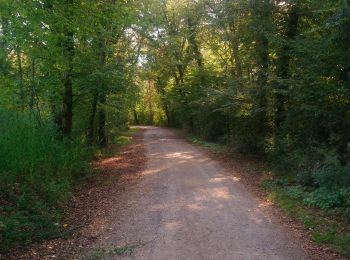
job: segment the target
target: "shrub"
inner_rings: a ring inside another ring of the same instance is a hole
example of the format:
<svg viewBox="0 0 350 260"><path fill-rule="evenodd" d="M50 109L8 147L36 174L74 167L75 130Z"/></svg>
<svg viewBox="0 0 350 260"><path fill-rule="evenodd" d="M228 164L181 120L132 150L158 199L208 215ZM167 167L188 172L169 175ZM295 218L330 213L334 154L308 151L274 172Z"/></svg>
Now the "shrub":
<svg viewBox="0 0 350 260"><path fill-rule="evenodd" d="M331 190L324 188L319 188L312 192L307 195L303 200L306 205L315 207L320 208L326 210L333 210L344 215L350 220L350 188L342 188Z"/></svg>
<svg viewBox="0 0 350 260"><path fill-rule="evenodd" d="M312 175L315 183L318 187L323 187L329 189L334 189L342 187L350 187L350 171L349 167L344 167L337 163L337 164L325 166L320 169L313 171Z"/></svg>
<svg viewBox="0 0 350 260"><path fill-rule="evenodd" d="M88 169L90 157L89 151L79 141L65 140L58 136L54 125L48 121L39 123L33 115L12 113L8 111L0 111L0 220L0 251L15 245L21 244L46 237L57 230L56 222L59 217L58 205L66 200L75 182L79 180Z"/></svg>

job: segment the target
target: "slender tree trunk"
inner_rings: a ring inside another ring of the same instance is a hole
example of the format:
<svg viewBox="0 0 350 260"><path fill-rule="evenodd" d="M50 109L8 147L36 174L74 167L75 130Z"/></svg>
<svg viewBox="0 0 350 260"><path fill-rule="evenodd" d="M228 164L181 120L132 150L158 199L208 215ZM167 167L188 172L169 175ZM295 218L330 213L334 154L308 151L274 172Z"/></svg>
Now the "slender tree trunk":
<svg viewBox="0 0 350 260"><path fill-rule="evenodd" d="M343 77L343 79L345 82L347 88L350 92L350 0L347 0L346 4L345 11L346 18L344 26L344 36L346 40L344 44L346 46L344 51L347 58L347 64L344 70Z"/></svg>
<svg viewBox="0 0 350 260"><path fill-rule="evenodd" d="M36 93L35 76L35 62L34 57L31 62L31 84L30 82L31 88L30 97L29 106L30 110L33 110L34 108L35 99Z"/></svg>
<svg viewBox="0 0 350 260"><path fill-rule="evenodd" d="M166 104L163 105L166 116L167 122L168 127L169 125L170 127L172 123L171 121L168 105Z"/></svg>
<svg viewBox="0 0 350 260"><path fill-rule="evenodd" d="M7 42L6 37L8 33L8 21L6 18L2 17L0 17L1 21L2 34L0 38L0 75L7 73L8 69L8 60L6 48L7 46Z"/></svg>
<svg viewBox="0 0 350 260"><path fill-rule="evenodd" d="M165 97L166 94L164 85L165 85L162 80L161 77L158 76L156 82L156 87L161 96L161 100L162 106L164 110L166 117L167 125L170 126L171 126L171 121L169 109L167 102L167 100Z"/></svg>
<svg viewBox="0 0 350 260"><path fill-rule="evenodd" d="M62 110L61 115L61 123L60 127L64 136L70 136L72 131L73 109L73 61L75 53L74 33L70 27L66 23L63 33L63 40L62 44L63 50L63 54L66 62L65 69L62 82L63 82ZM74 0L66 0L67 10L67 15L72 18L73 2Z"/></svg>
<svg viewBox="0 0 350 260"><path fill-rule="evenodd" d="M257 75L256 83L257 87L257 90L255 98L255 120L254 124L255 128L254 130L257 143L253 145L256 146L258 150L262 150L264 147L264 141L266 137L268 132L267 115L267 91L269 60L269 43L267 35L269 29L269 25L271 13L271 8L269 0L254 0L254 9L255 17L257 23L262 23L262 26L258 30L256 34L256 53Z"/></svg>
<svg viewBox="0 0 350 260"><path fill-rule="evenodd" d="M16 48L17 67L17 74L18 78L19 90L20 102L22 111L24 111L25 107L25 95L24 90L23 73L22 60L21 53L19 49L19 47Z"/></svg>
<svg viewBox="0 0 350 260"><path fill-rule="evenodd" d="M268 69L269 62L268 61L268 57L269 43L267 37L263 33L259 33L257 40L258 50L257 63L258 67L257 80L258 91L256 99L256 104L259 111L257 117L257 126L256 130L262 138L266 135L267 106L267 102L266 97L267 93Z"/></svg>
<svg viewBox="0 0 350 260"><path fill-rule="evenodd" d="M88 124L87 141L90 146L94 143L95 133L94 128L95 130L95 120L97 109L98 97L98 93L96 90L95 93L94 92L93 97L91 105L91 112L89 118Z"/></svg>
<svg viewBox="0 0 350 260"><path fill-rule="evenodd" d="M134 121L136 125L139 125L139 121L138 116L136 109L133 110L134 117Z"/></svg>
<svg viewBox="0 0 350 260"><path fill-rule="evenodd" d="M99 102L98 121L98 134L99 144L101 147L105 147L108 145L108 141L106 133L106 114L105 110L106 100L106 95L104 91L99 95Z"/></svg>
<svg viewBox="0 0 350 260"><path fill-rule="evenodd" d="M235 69L237 80L240 82L242 80L243 76L242 62L240 58L238 44L238 42L236 40L232 43L233 47L233 56L235 63Z"/></svg>
<svg viewBox="0 0 350 260"><path fill-rule="evenodd" d="M187 97L182 88L184 83L184 67L180 65L177 66L178 72L178 76L176 72L175 75L175 84L181 97L183 98L185 107L190 111L190 109L189 103ZM194 132L194 124L193 117L191 112L189 112L188 118L188 122L189 126L191 132Z"/></svg>
<svg viewBox="0 0 350 260"><path fill-rule="evenodd" d="M277 109L275 119L275 124L276 134L278 135L285 120L286 102L286 93L285 93L288 89L288 84L286 84L285 80L288 79L290 59L290 51L291 47L290 46L291 42L295 39L297 33L298 23L300 15L299 12L299 8L297 5L293 5L290 10L286 32L286 42L283 46L281 50L277 68L277 74L280 80L277 86L276 101L276 107Z"/></svg>
<svg viewBox="0 0 350 260"><path fill-rule="evenodd" d="M187 21L188 25L189 33L188 39L191 46L192 51L197 64L198 68L202 68L203 64L203 58L201 53L200 48L198 44L197 39L196 23L194 22L192 17L188 17Z"/></svg>
<svg viewBox="0 0 350 260"><path fill-rule="evenodd" d="M39 124L42 124L42 120L40 107L39 107L37 90L36 81L36 65L35 60L33 57L31 61L30 72L30 92L29 109L33 112L34 112L34 107L36 107L36 113L32 113L35 115Z"/></svg>
<svg viewBox="0 0 350 260"><path fill-rule="evenodd" d="M70 136L72 129L73 107L73 69L74 47L74 38L73 40L74 35L72 31L67 30L64 34L64 42L63 47L66 60L66 69L64 73L63 82L64 89L63 92L62 114L61 121L61 126L62 132L64 136Z"/></svg>
<svg viewBox="0 0 350 260"><path fill-rule="evenodd" d="M342 44L343 50L342 50L346 59L345 65L340 74L341 74L341 80L343 80L346 88L348 91L347 99L350 100L350 0L347 0L344 10L345 18L344 24L341 32L343 36L344 40ZM350 135L347 135L342 142L342 143L338 149L341 156L341 161L344 166L349 163L350 159L349 145L350 141ZM348 110L348 114L350 111L350 104L348 104L347 108Z"/></svg>
<svg viewBox="0 0 350 260"><path fill-rule="evenodd" d="M234 75L239 82L241 82L243 75L242 62L239 53L239 45L238 38L236 35L237 33L235 21L233 14L228 14L230 19L228 28L230 41L231 53L232 65L233 63L235 67L234 70Z"/></svg>
<svg viewBox="0 0 350 260"><path fill-rule="evenodd" d="M105 109L107 97L105 83L103 79L100 79L99 86L99 96L98 101L99 105L98 110L98 135L99 145L102 147L106 147L108 144L108 140L106 132L106 113ZM100 34L99 45L100 54L99 60L100 66L100 70L103 70L105 65L106 57L106 52L105 39Z"/></svg>
<svg viewBox="0 0 350 260"><path fill-rule="evenodd" d="M201 85L205 85L205 79L203 73L203 57L199 46L197 41L197 37L196 24L191 17L188 18L189 36L189 41L192 47L191 47L200 73L199 77L200 75L199 81ZM194 127L194 119L192 115L190 115L189 120L189 124L191 132L194 132L195 128Z"/></svg>
<svg viewBox="0 0 350 260"><path fill-rule="evenodd" d="M147 116L147 123L148 125L152 125L154 120L154 116L153 107L152 102L153 104L153 93L151 87L151 80L149 79L147 83L148 83L146 87L146 92L145 103L146 111L148 111Z"/></svg>

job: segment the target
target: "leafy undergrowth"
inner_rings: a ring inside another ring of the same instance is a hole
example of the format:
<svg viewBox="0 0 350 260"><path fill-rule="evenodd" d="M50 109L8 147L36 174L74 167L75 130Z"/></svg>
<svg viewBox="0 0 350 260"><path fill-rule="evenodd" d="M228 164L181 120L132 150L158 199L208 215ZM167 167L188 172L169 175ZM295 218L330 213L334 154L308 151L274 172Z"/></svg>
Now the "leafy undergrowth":
<svg viewBox="0 0 350 260"><path fill-rule="evenodd" d="M60 229L59 221L61 217L60 207L69 197L74 186L87 176L90 171L89 162L92 157L92 152L77 140L67 140L60 137L50 121L40 122L31 114L22 114L0 112L0 217L0 253L5 252L14 247L21 246L49 237L56 236Z"/></svg>
<svg viewBox="0 0 350 260"><path fill-rule="evenodd" d="M115 144L108 147L109 152L113 155L108 158L106 149L101 152L103 158L94 160L92 166L94 174L76 186L67 203L63 205L62 209L64 212L63 216L58 223L60 227L61 231L54 239L46 239L39 243L34 243L28 247L18 248L4 255L5 259L17 260L18 259L38 260L55 258L64 259L80 259L84 256L88 259L109 259L112 255L117 256L124 253L128 253L132 248L131 244L109 248L98 248L90 250L95 243L97 238L96 232L101 234L110 231L104 229L105 226L100 224L109 221L115 221L115 218L110 219L115 209L123 205L123 201L120 196L125 193L125 189L130 187L138 182L139 174L145 165L146 159L143 141L143 130L132 130L124 133L125 136L132 136L132 140L130 144L126 145Z"/></svg>
<svg viewBox="0 0 350 260"><path fill-rule="evenodd" d="M325 244L329 246L346 257L350 258L350 230L348 220L342 215L337 212L331 212L316 208L308 207L307 202L309 194L308 192L304 191L302 187L291 185L286 178L278 177L271 179L267 179L262 183L262 187L266 190L268 200L269 200L275 203L285 212L294 219L303 224L311 233L313 241L319 244Z"/></svg>
<svg viewBox="0 0 350 260"><path fill-rule="evenodd" d="M14 248L22 247L35 242L60 236L65 232L65 227L62 221L64 208L76 189L86 182L94 173L90 165L95 149L89 148L77 139L66 140L59 136L54 126L50 121L44 122L38 122L34 116L29 114L4 113L0 112L0 224L0 256ZM114 149L131 142L132 136L136 130L115 133L119 135L113 138ZM96 155L107 156L109 151L96 150Z"/></svg>
<svg viewBox="0 0 350 260"><path fill-rule="evenodd" d="M253 167L254 174L242 173L250 176L243 176L249 178L254 177L259 181L249 181L249 185L257 186L258 192L263 198L275 204L294 220L302 224L311 236L312 240L316 243L325 245L346 257L350 259L350 231L349 220L344 210L327 210L326 207L314 206L317 205L323 205L321 200L326 195L322 195L322 191L318 191L317 197L315 191L311 191L300 185L295 185L292 176L284 175L278 175L272 174L272 170L270 166L266 164L262 167L254 162L249 164L249 159L242 164L248 165L251 169ZM236 159L245 156L236 152L232 155L232 151L227 146L222 144L204 141L195 136L181 132L188 140L203 147L211 153L221 155L223 158L228 159L234 164ZM339 196L333 198L339 200Z"/></svg>

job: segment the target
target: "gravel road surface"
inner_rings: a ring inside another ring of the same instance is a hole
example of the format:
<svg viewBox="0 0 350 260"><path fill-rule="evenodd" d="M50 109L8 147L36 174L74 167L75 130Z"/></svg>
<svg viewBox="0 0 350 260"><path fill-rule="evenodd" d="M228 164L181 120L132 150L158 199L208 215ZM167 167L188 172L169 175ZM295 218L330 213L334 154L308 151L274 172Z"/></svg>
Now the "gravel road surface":
<svg viewBox="0 0 350 260"><path fill-rule="evenodd" d="M184 140L173 131L169 129L153 127L147 127L144 137L148 160L148 164L136 186L125 193L128 198L128 204L119 210L115 220L105 228L109 230L107 235L94 246L101 248L110 248L138 244L129 255L121 257L115 256L115 259L184 260L193 260L216 259L220 260L233 259L294 259L308 259L299 242L290 236L284 227L279 224L269 212L268 208L243 187L233 173L229 172L217 162L211 159L197 147Z"/></svg>

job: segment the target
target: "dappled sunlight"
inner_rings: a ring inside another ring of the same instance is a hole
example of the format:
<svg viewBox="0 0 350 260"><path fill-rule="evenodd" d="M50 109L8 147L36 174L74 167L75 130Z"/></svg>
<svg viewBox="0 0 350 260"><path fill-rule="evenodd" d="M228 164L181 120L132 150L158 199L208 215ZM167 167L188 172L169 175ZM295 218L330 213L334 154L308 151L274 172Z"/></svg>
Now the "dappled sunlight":
<svg viewBox="0 0 350 260"><path fill-rule="evenodd" d="M163 154L159 153L149 153L149 157L153 157L151 158L157 157Z"/></svg>
<svg viewBox="0 0 350 260"><path fill-rule="evenodd" d="M110 158L101 160L99 163L102 165L113 163L115 163L121 160L121 157L112 157Z"/></svg>
<svg viewBox="0 0 350 260"><path fill-rule="evenodd" d="M261 202L258 206L260 208L264 208L269 207L273 205L274 205L274 203L270 201L263 201L265 202Z"/></svg>
<svg viewBox="0 0 350 260"><path fill-rule="evenodd" d="M257 225L263 224L265 223L264 219L258 217L254 214L253 213L249 215L249 219L255 222L255 224L259 224Z"/></svg>
<svg viewBox="0 0 350 260"><path fill-rule="evenodd" d="M204 209L203 205L197 203L193 203L193 204L186 205L187 209L194 211L202 210Z"/></svg>
<svg viewBox="0 0 350 260"><path fill-rule="evenodd" d="M229 191L227 187L217 187L209 188L205 186L206 187L202 188L198 185L197 184L196 194L194 197L194 201L211 201L216 203L216 201L217 199L222 200L228 200L236 198L229 192Z"/></svg>
<svg viewBox="0 0 350 260"><path fill-rule="evenodd" d="M237 177L231 177L230 179L234 181L234 182L238 182L242 179L241 178Z"/></svg>
<svg viewBox="0 0 350 260"><path fill-rule="evenodd" d="M232 180L234 182L239 182L240 180L240 178L239 177L223 176L222 177L218 177L212 178L208 181L211 183L220 183L224 182L228 180Z"/></svg>
<svg viewBox="0 0 350 260"><path fill-rule="evenodd" d="M187 159L191 159L195 158L193 154L184 152L176 152L172 153L168 153L164 155L164 158L172 158Z"/></svg>
<svg viewBox="0 0 350 260"><path fill-rule="evenodd" d="M210 159L208 158L198 158L197 161L197 163L205 163L210 162Z"/></svg>
<svg viewBox="0 0 350 260"><path fill-rule="evenodd" d="M176 221L172 221L164 223L164 224L165 229L171 230L175 230L179 229L182 225L180 222Z"/></svg>
<svg viewBox="0 0 350 260"><path fill-rule="evenodd" d="M215 188L211 189L211 193L210 193L212 197L220 199L229 199L234 198L230 194L226 187L222 187L224 188Z"/></svg>
<svg viewBox="0 0 350 260"><path fill-rule="evenodd" d="M156 174L161 172L167 169L167 167L159 167L161 168L153 169L148 169L142 172L142 175L146 175L144 176Z"/></svg>
<svg viewBox="0 0 350 260"><path fill-rule="evenodd" d="M156 182L153 187L147 190L146 196L150 196L156 198L154 204L147 204L146 209L153 214L157 214L162 224L162 232L177 232L180 230L190 229L196 223L204 223L209 226L211 231L218 235L215 230L221 230L223 225L229 230L248 230L239 234L243 236L248 236L252 234L257 230L262 233L271 226L271 222L264 213L270 205L266 203L259 203L251 198L249 194L237 184L242 180L216 163L217 162L202 154L193 147L189 146L184 147L173 142L165 142L162 136L164 133L159 129L155 129L152 133L152 137L151 141L147 143L149 151L148 157L152 160L149 164L147 169L143 172L143 177L152 176L151 183ZM155 140L159 131L162 138Z"/></svg>

